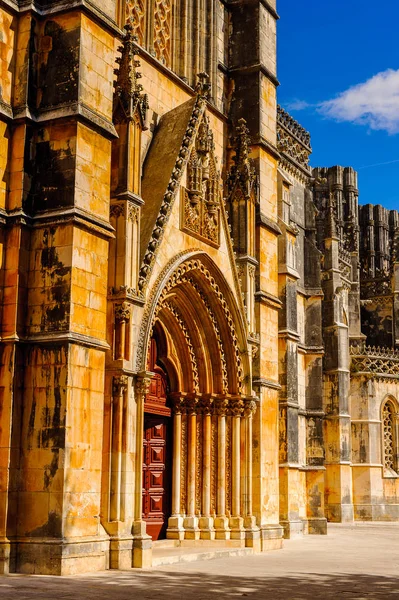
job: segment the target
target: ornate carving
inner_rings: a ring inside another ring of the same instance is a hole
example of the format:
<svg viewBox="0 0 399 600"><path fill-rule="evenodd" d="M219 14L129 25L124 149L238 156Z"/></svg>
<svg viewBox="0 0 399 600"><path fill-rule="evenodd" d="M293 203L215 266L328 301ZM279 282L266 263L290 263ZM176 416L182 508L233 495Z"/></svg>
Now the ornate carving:
<svg viewBox="0 0 399 600"><path fill-rule="evenodd" d="M366 346L364 343L359 343L350 345L351 367L352 373L370 373L375 378L384 378L388 377L395 378L399 378L399 351L387 348L373 347Z"/></svg>
<svg viewBox="0 0 399 600"><path fill-rule="evenodd" d="M128 384L128 377L124 375L120 376L113 377L112 386L112 393L113 397L117 397L122 396L125 392L127 388Z"/></svg>
<svg viewBox="0 0 399 600"><path fill-rule="evenodd" d="M152 379L150 375L137 375L136 378L135 387L136 395L138 399L143 399L148 393Z"/></svg>
<svg viewBox="0 0 399 600"><path fill-rule="evenodd" d="M128 212L127 216L129 221L137 223L139 219L140 210L138 206L130 202L128 204Z"/></svg>
<svg viewBox="0 0 399 600"><path fill-rule="evenodd" d="M232 398L229 405L229 410L230 414L234 417L241 417L244 413L244 401L240 398Z"/></svg>
<svg viewBox="0 0 399 600"><path fill-rule="evenodd" d="M126 4L126 18L130 23L132 27L132 33L137 39L138 44L144 47L145 35L145 0L128 0Z"/></svg>
<svg viewBox="0 0 399 600"><path fill-rule="evenodd" d="M214 406L215 414L218 416L226 416L228 411L229 402L227 398L218 398L214 400Z"/></svg>
<svg viewBox="0 0 399 600"><path fill-rule="evenodd" d="M186 411L186 407L185 398L179 395L175 396L171 396L173 411L174 414L181 415L185 413Z"/></svg>
<svg viewBox="0 0 399 600"><path fill-rule="evenodd" d="M139 371L143 366L143 358L147 355L149 339L145 334L152 331L156 316L155 300L159 292L161 284L165 281L169 273L175 265L179 264L182 257L188 254L199 252L200 248L194 248L190 251L185 250L179 253L172 259L168 263L157 278L153 287L149 298L146 304L141 324L136 355L136 366ZM141 296L144 292L140 292Z"/></svg>
<svg viewBox="0 0 399 600"><path fill-rule="evenodd" d="M187 171L187 189L182 190L183 194L182 228L190 233L217 245L219 241L220 216L219 212L220 200L220 176L216 167L216 160L214 156L214 148L213 135L209 125L209 119L204 115L199 127L194 146L190 154Z"/></svg>
<svg viewBox="0 0 399 600"><path fill-rule="evenodd" d="M389 275L384 277L376 277L372 279L361 279L361 294L363 299L372 298L380 296L387 296L391 297L392 291L391 278Z"/></svg>
<svg viewBox="0 0 399 600"><path fill-rule="evenodd" d="M188 415L192 415L197 413L198 403L198 398L195 396L190 395L186 397L185 403L186 409Z"/></svg>
<svg viewBox="0 0 399 600"><path fill-rule="evenodd" d="M244 415L247 419L248 418L252 416L256 413L257 408L257 404L255 400L252 398L248 398L244 400Z"/></svg>
<svg viewBox="0 0 399 600"><path fill-rule="evenodd" d="M244 376L240 350L237 335L235 329L233 317L221 290L211 273L200 260L197 258L188 260L180 265L171 275L167 281L159 297L157 305L152 315L150 330L152 330L159 312L168 294L174 287L183 283L189 283L197 292L204 304L214 329L219 348L223 374L223 394L228 392L228 383L227 366L223 344L217 320L206 295L198 284L190 277L186 275L191 271L199 270L210 286L219 302L221 308L225 315L227 326L234 351L236 365L237 381L237 392L241 394ZM143 325L149 321L143 320ZM139 357L144 349L141 348Z"/></svg>
<svg viewBox="0 0 399 600"><path fill-rule="evenodd" d="M250 141L249 132L244 119L239 119L236 131L236 136L234 140L235 148L235 154L233 158L234 163L230 170L227 181L228 193L228 201L232 201L238 186L239 191L243 194L246 199L249 199L257 182L256 171L253 162L249 157L250 151Z"/></svg>
<svg viewBox="0 0 399 600"><path fill-rule="evenodd" d="M164 229L169 217L182 176L190 156L190 150L196 137L199 126L206 107L206 100L203 96L198 94L189 123L189 125L185 133L181 147L167 188L153 232L144 257L143 263L140 270L138 287L140 291L144 290L151 272L157 250L163 235Z"/></svg>
<svg viewBox="0 0 399 600"><path fill-rule="evenodd" d="M182 316L177 308L173 304L169 302L165 302L162 307L166 308L174 316L179 325L180 329L184 335L190 356L190 360L192 369L194 388L194 392L199 392L199 376L197 362L195 353L194 349L188 329Z"/></svg>
<svg viewBox="0 0 399 600"><path fill-rule="evenodd" d="M309 162L309 157L312 151L310 141L310 134L280 106L277 107L277 146L279 151L284 153L304 168L310 171Z"/></svg>
<svg viewBox="0 0 399 600"><path fill-rule="evenodd" d="M140 64L136 57L138 53L135 44L138 41L133 32L135 27L129 21L125 27L126 33L122 45L118 49L122 56L116 58L119 67L113 71L118 76L114 83L115 89L115 98L119 98L127 116L133 116L134 112L138 110L143 122L145 122L148 108L148 98L146 94L142 94L143 88L138 82L142 75L137 70Z"/></svg>
<svg viewBox="0 0 399 600"><path fill-rule="evenodd" d="M396 472L397 468L397 463L396 458L397 452L396 448L395 423L395 413L394 408L391 402L387 401L383 408L382 415L383 437L384 461L384 467Z"/></svg>
<svg viewBox="0 0 399 600"><path fill-rule="evenodd" d="M117 204L111 204L110 209L110 215L111 219L112 217L117 218L121 216L125 216L125 207L123 203L119 203Z"/></svg>
<svg viewBox="0 0 399 600"><path fill-rule="evenodd" d="M122 304L115 304L115 319L117 323L126 322L130 320L132 311L131 305L127 302L123 302Z"/></svg>
<svg viewBox="0 0 399 600"><path fill-rule="evenodd" d="M195 91L198 96L199 97L205 100L209 100L211 92L211 85L209 80L209 76L206 72L202 72L197 75L197 82L195 87Z"/></svg>
<svg viewBox="0 0 399 600"><path fill-rule="evenodd" d="M210 396L207 395L202 397L199 401L198 408L198 413L204 415L212 415L213 411L214 399Z"/></svg>
<svg viewBox="0 0 399 600"><path fill-rule="evenodd" d="M171 0L155 0L154 11L154 52L157 59L164 64L170 67L171 65L171 33L172 13Z"/></svg>

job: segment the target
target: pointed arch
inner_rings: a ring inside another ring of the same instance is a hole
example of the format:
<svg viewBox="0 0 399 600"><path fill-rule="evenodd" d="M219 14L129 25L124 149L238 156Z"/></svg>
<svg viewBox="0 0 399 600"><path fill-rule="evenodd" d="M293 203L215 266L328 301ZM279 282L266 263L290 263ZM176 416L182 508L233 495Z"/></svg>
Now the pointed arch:
<svg viewBox="0 0 399 600"><path fill-rule="evenodd" d="M206 253L196 253L175 265L158 284L152 295L141 327L142 341L144 353L138 351L136 364L138 370L143 369L142 354L146 355L149 342L156 319L160 320L178 348L179 361L186 361L185 368L194 361L201 376L199 386L204 393L226 393L234 395L251 395L250 378L243 375L250 373L249 357L244 319L231 289L220 270ZM180 391L195 392L193 376L185 372Z"/></svg>
<svg viewBox="0 0 399 600"><path fill-rule="evenodd" d="M385 476L392 476L399 475L399 439L398 435L399 417L399 403L392 395L386 396L381 405L381 415L382 453L382 459Z"/></svg>

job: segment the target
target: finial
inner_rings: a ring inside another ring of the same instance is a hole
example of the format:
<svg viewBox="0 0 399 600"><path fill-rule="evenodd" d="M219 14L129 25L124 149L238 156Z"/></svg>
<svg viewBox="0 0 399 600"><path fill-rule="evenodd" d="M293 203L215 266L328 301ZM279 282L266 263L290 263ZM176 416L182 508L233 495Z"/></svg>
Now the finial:
<svg viewBox="0 0 399 600"><path fill-rule="evenodd" d="M202 72L197 75L197 83L195 87L195 91L198 97L209 101L211 90L211 85L209 80L209 76L206 72Z"/></svg>
<svg viewBox="0 0 399 600"><path fill-rule="evenodd" d="M136 59L138 52L136 47L137 37L133 34L134 29L131 18L125 25L125 35L122 44L118 49L122 56L116 58L119 67L113 71L118 76L115 85L115 94L119 96L127 112L131 112L135 108L136 104L140 104L140 108L144 121L148 103L147 96L142 94L143 86L137 82L143 76L137 70L141 63Z"/></svg>
<svg viewBox="0 0 399 600"><path fill-rule="evenodd" d="M245 119L240 118L236 127L236 135L234 139L235 150L235 154L233 157L234 164L230 170L228 181L228 187L230 192L232 192L238 182L248 198L256 181L256 172L252 161L249 157L251 151L250 146L250 140L249 131Z"/></svg>

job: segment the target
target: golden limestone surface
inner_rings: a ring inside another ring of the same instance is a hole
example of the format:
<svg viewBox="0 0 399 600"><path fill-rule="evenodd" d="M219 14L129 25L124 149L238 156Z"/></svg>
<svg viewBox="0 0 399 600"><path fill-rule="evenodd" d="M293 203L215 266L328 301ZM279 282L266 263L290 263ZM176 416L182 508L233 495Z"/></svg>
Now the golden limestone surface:
<svg viewBox="0 0 399 600"><path fill-rule="evenodd" d="M84 4L24 3L0 1L0 573L57 574L151 566L157 540L168 539L171 544L247 548L257 552L281 548L284 536L327 533L327 521L399 520L399 356L399 215L380 206L358 207L357 174L350 168L310 168L311 135L276 103L276 6L274 0L187 2L186 9L173 0L95 0Z"/></svg>

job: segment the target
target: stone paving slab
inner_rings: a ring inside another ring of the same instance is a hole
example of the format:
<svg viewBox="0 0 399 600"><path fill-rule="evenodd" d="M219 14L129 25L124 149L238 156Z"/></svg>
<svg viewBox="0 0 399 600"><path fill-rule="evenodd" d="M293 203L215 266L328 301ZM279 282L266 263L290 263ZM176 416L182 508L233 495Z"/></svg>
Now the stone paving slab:
<svg viewBox="0 0 399 600"><path fill-rule="evenodd" d="M150 571L109 572L60 578L52 577L12 575L8 577L0 577L0 600L29 600L33 599L58 600L136 600L187 600L200 600L242 598L261 600L347 599L351 600L388 599L399 599L399 523L329 525L329 536L312 536L286 541L283 550L258 555L165 566Z"/></svg>

